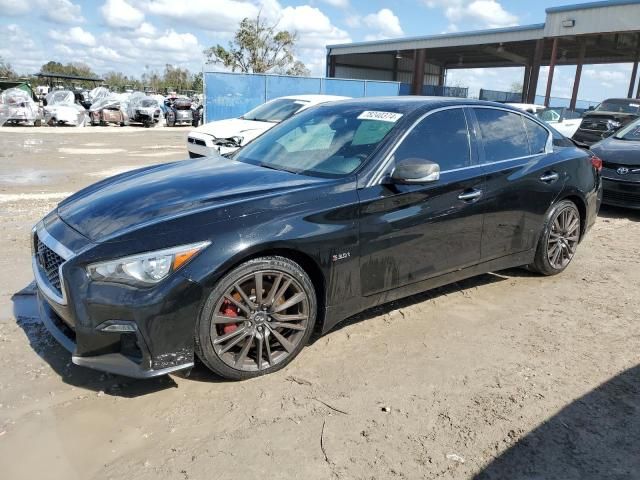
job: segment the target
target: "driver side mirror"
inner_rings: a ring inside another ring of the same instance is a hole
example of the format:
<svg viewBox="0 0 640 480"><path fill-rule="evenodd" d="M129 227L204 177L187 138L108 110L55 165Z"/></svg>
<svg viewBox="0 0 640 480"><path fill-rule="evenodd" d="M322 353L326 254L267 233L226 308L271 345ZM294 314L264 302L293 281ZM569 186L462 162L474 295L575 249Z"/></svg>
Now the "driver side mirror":
<svg viewBox="0 0 640 480"><path fill-rule="evenodd" d="M407 158L397 162L391 174L390 179L393 183L402 184L424 184L437 181L440 177L440 169L439 164L420 158Z"/></svg>

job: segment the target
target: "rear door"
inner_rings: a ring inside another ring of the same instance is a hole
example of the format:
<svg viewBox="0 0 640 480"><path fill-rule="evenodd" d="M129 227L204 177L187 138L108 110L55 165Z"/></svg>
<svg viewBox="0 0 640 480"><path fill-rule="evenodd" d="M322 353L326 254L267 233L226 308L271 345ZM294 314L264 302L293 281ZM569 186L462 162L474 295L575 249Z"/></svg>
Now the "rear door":
<svg viewBox="0 0 640 480"><path fill-rule="evenodd" d="M408 158L420 158L439 163L441 171L439 180L421 185L400 185L382 181L359 190L361 209L360 217L361 277L363 295L369 295L403 286L474 264L479 262L482 230L483 190L482 168L477 164L476 144L470 133L464 108L454 107L430 113L416 124L399 143L385 174L390 174L396 161Z"/></svg>
<svg viewBox="0 0 640 480"><path fill-rule="evenodd" d="M492 107L473 107L478 134L486 184L484 205L486 209L482 237L482 260L487 261L534 248L547 210L562 190L566 177L562 167L554 162L553 149L549 130L527 116L509 110Z"/></svg>

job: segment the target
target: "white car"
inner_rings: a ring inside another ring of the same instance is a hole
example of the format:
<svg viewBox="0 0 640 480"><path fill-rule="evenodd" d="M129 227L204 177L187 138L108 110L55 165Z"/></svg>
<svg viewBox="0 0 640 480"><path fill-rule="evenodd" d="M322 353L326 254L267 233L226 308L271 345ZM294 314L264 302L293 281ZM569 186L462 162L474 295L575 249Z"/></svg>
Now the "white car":
<svg viewBox="0 0 640 480"><path fill-rule="evenodd" d="M515 103L507 103L507 105L508 105L526 112L533 114L535 114L540 111L545 109L546 107L542 105L533 104Z"/></svg>
<svg viewBox="0 0 640 480"><path fill-rule="evenodd" d="M333 101L348 99L349 97L326 95L295 95L277 98L260 105L239 118L234 118L207 123L188 133L187 146L190 158L223 155L233 152L268 130L280 122L299 112L316 105Z"/></svg>
<svg viewBox="0 0 640 480"><path fill-rule="evenodd" d="M575 133L578 129L582 121L582 112L565 108L559 107L557 108L548 108L538 112L535 114L537 118L547 123L568 138L572 138Z"/></svg>
<svg viewBox="0 0 640 480"><path fill-rule="evenodd" d="M46 105L44 108L44 119L46 124L53 125L67 125L80 127L84 127L88 120L88 116L85 108L75 102L75 94L67 90L58 90L50 93L45 97Z"/></svg>

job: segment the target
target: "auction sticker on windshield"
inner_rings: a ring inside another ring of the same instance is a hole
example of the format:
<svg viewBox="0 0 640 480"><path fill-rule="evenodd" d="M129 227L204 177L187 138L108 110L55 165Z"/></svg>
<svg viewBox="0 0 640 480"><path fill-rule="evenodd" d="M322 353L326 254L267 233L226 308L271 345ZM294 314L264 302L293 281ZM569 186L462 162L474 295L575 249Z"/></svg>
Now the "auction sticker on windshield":
<svg viewBox="0 0 640 480"><path fill-rule="evenodd" d="M356 118L362 120L375 120L396 123L402 116L402 114L393 112L377 111L364 111Z"/></svg>

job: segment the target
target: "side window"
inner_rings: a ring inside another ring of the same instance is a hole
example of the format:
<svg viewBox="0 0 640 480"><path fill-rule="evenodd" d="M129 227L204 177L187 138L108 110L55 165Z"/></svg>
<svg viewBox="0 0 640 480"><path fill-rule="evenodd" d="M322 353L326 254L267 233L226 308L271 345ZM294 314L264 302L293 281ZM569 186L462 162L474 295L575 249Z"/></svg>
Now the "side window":
<svg viewBox="0 0 640 480"><path fill-rule="evenodd" d="M411 131L398 147L394 156L396 161L408 158L422 158L439 164L441 171L449 170L469 166L471 162L468 130L464 113L461 107L437 112L426 117Z"/></svg>
<svg viewBox="0 0 640 480"><path fill-rule="evenodd" d="M484 145L486 161L493 162L526 156L530 155L527 135L520 115L503 110L488 108L475 108L474 110L478 121Z"/></svg>
<svg viewBox="0 0 640 480"><path fill-rule="evenodd" d="M529 141L531 154L544 153L546 147L547 141L549 134L547 130L540 125L533 121L527 118L524 118L524 121Z"/></svg>

